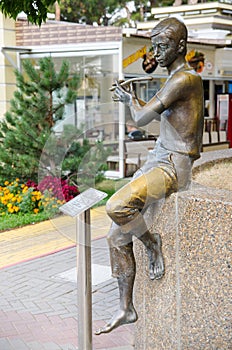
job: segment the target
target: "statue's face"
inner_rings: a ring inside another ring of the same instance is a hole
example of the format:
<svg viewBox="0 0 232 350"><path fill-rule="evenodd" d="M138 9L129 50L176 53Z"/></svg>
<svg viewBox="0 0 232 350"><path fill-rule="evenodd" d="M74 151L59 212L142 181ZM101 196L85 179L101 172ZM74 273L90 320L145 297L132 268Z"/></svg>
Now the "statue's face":
<svg viewBox="0 0 232 350"><path fill-rule="evenodd" d="M152 37L152 44L154 49L154 53L156 60L161 67L169 67L175 60L178 56L179 55L178 46L177 40L173 39L171 39L164 33L160 33L160 34L154 37Z"/></svg>

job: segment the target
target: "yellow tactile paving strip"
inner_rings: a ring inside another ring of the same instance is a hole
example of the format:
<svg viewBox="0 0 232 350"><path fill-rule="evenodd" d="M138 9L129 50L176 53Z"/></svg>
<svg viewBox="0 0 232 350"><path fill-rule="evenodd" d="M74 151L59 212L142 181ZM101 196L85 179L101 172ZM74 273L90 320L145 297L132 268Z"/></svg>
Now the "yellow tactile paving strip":
<svg viewBox="0 0 232 350"><path fill-rule="evenodd" d="M8 231L0 232L0 268L8 266L37 257L52 253L75 245L76 231L76 220L77 219L62 215L54 219L43 222L33 225L26 226L22 228L15 229ZM91 233L92 239L104 236L108 231L110 224L110 220L106 215L104 206L95 209L91 209Z"/></svg>

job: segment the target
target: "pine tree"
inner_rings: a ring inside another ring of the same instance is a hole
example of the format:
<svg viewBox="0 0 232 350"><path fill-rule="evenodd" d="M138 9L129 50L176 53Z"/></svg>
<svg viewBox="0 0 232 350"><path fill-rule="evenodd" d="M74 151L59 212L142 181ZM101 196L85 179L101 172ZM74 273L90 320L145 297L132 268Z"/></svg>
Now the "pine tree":
<svg viewBox="0 0 232 350"><path fill-rule="evenodd" d="M53 127L57 121L62 119L64 114L64 105L72 103L75 99L79 81L77 75L70 76L69 65L67 61L63 61L58 72L56 72L55 65L51 58L41 58L36 68L30 60L23 61L23 73L16 71L16 79L17 89L14 94L14 98L10 102L11 106L9 111L5 114L5 118L0 123L0 164L1 180L10 180L18 177L25 180L32 179L36 179L41 153L47 140L51 136Z"/></svg>

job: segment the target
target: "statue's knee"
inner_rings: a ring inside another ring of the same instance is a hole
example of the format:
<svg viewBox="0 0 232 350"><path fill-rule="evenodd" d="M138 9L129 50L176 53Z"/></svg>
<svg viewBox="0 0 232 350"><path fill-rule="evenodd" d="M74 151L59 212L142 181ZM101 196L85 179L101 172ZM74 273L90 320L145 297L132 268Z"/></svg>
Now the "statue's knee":
<svg viewBox="0 0 232 350"><path fill-rule="evenodd" d="M118 213L120 213L122 211L122 207L118 201L114 201L111 197L106 204L106 205L105 209L107 214L108 214L108 216L112 218L117 217Z"/></svg>
<svg viewBox="0 0 232 350"><path fill-rule="evenodd" d="M105 207L106 212L110 217L110 214L112 210L111 207L112 209L111 200L112 199L109 199L106 204Z"/></svg>

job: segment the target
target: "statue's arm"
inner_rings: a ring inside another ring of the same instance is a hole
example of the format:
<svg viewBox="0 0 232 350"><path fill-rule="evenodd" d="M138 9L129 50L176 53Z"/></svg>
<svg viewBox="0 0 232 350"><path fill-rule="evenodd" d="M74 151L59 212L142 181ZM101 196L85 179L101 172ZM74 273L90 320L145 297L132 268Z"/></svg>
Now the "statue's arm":
<svg viewBox="0 0 232 350"><path fill-rule="evenodd" d="M133 120L136 122L137 126L142 126L146 125L155 119L156 120L160 121L161 119L161 114L164 110L164 107L160 99L156 96L154 96L149 102L145 103L144 103L139 100L135 98L132 98L131 105L129 105L129 106Z"/></svg>
<svg viewBox="0 0 232 350"><path fill-rule="evenodd" d="M133 120L136 122L137 126L143 126L149 123L155 119L159 121L161 117L160 114L164 110L163 105L160 99L155 96L147 103L137 97L135 93L132 89L128 90L116 83L117 84L114 93L114 100L119 101L129 106Z"/></svg>
<svg viewBox="0 0 232 350"><path fill-rule="evenodd" d="M154 119L159 121L161 117L161 113L168 109L172 106L174 106L177 101L184 101L189 98L192 92L192 88L194 84L195 76L189 74L185 72L178 72L167 80L163 87L159 90L155 96L150 99L147 103L143 104L135 97L137 96L132 96L131 101L129 106L131 111L132 118L134 119L138 126L143 126L149 123Z"/></svg>
<svg viewBox="0 0 232 350"><path fill-rule="evenodd" d="M118 84L115 90L115 94L117 97L117 101L120 101L129 106L133 120L136 122L137 126L143 126L149 124L153 119L160 121L162 112L170 107L174 103L179 100L188 98L189 93L190 93L189 89L192 85L191 78L189 82L189 78L191 77L183 72L180 72L171 77L158 92L154 97L153 97L146 103L138 98L132 89L126 90Z"/></svg>

